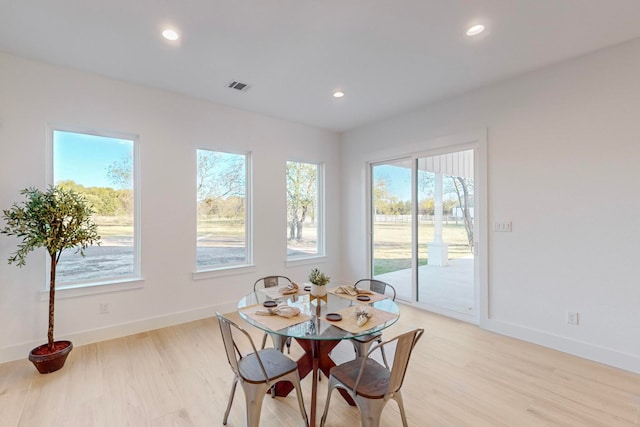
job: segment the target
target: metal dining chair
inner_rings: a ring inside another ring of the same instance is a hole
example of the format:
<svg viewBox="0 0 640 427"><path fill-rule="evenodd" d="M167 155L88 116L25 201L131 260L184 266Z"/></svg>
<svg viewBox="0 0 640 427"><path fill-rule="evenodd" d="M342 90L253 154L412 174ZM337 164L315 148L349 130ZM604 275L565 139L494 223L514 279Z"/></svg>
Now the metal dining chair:
<svg viewBox="0 0 640 427"><path fill-rule="evenodd" d="M275 384L282 381L289 381L295 387L300 411L307 427L309 423L304 405L297 364L281 352L273 348L257 350L249 333L220 313L216 313L218 320L229 364L234 374L233 381L228 403L222 424L226 426L237 384L241 383L245 396L248 427L259 427L261 408L266 392ZM250 345L252 352L243 355L238 348L234 335L235 330L239 332Z"/></svg>
<svg viewBox="0 0 640 427"><path fill-rule="evenodd" d="M321 420L320 427L324 426L327 417L330 400L333 389L338 388L345 390L355 402L360 411L362 427L379 427L381 413L388 401L392 399L397 402L400 412L403 426L408 427L401 393L401 389L413 348L424 333L424 329L415 329L373 347L365 357L359 357L353 360L334 367L330 371L328 390L325 407ZM396 345L392 367L388 366L386 359L382 365L370 357L377 349L381 350L395 341Z"/></svg>
<svg viewBox="0 0 640 427"><path fill-rule="evenodd" d="M357 289L361 289L365 288L377 293L385 295L390 292L391 299L395 301L396 295L396 291L394 287L390 284L386 282L380 280L374 279L360 279L353 285Z"/></svg>
<svg viewBox="0 0 640 427"><path fill-rule="evenodd" d="M391 299L395 302L396 294L396 289L391 285L382 281L374 279L361 279L354 284L354 288L359 289L365 288L377 293L385 295L389 292ZM355 349L356 357L360 357L366 355L373 342L376 341L381 344L382 340L382 332L377 332L379 333L370 334L352 338L351 341Z"/></svg>
<svg viewBox="0 0 640 427"><path fill-rule="evenodd" d="M279 275L272 275L263 277L255 281L253 287L254 292L261 288L266 288L277 287L281 285L289 285L293 283L288 277ZM274 344L274 348L278 348L282 352L286 344L288 354L290 354L290 349L292 341L290 337L285 339L281 336L277 334L269 334L265 332L261 344L261 349L265 349L267 337L270 335Z"/></svg>

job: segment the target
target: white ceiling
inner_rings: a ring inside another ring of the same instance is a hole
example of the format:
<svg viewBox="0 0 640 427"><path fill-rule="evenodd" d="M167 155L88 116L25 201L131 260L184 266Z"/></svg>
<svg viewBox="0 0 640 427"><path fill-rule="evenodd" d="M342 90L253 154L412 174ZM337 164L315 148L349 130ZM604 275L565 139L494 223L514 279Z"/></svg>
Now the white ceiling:
<svg viewBox="0 0 640 427"><path fill-rule="evenodd" d="M344 131L522 73L640 36L640 0L224 0L0 0L0 50L197 97L219 103L336 131ZM183 37L176 43L167 42L159 35L165 26L175 27ZM467 27L482 22L488 29L475 39L465 36ZM243 93L225 87L234 78L250 85L251 89ZM330 93L341 88L347 95L335 100Z"/></svg>

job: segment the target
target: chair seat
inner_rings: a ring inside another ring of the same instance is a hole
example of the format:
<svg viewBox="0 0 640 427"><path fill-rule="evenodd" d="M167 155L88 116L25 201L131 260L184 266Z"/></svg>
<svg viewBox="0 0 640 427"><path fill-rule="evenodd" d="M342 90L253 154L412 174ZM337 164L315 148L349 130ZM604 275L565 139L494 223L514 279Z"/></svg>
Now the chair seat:
<svg viewBox="0 0 640 427"><path fill-rule="evenodd" d="M402 397L400 390L403 382L411 353L416 343L424 333L424 329L416 329L400 335L392 339L377 345L367 352L366 356L358 357L354 360L339 365L331 369L327 396L325 407L321 420L320 427L324 427L327 417L332 391L336 388L346 391L356 402L361 415L360 419L362 427L378 427L380 423L380 416L384 407L389 400L394 400L398 405L400 412L403 427L408 427ZM387 362L383 349L391 343L395 343L395 349L392 368ZM377 350L381 350L384 366L371 358L371 354Z"/></svg>
<svg viewBox="0 0 640 427"><path fill-rule="evenodd" d="M271 380L280 377L286 374L297 370L297 364L291 359L284 355L278 350L272 348L268 348L258 351L258 352L264 366L267 376ZM264 383L265 379L259 364L255 352L240 359L238 363L239 373L246 382L253 383Z"/></svg>
<svg viewBox="0 0 640 427"><path fill-rule="evenodd" d="M371 358L366 358L364 371L356 392L357 394L370 399L382 399L386 394L388 389L390 376L390 371ZM332 368L329 374L353 391L353 389L364 358L360 357L351 361Z"/></svg>

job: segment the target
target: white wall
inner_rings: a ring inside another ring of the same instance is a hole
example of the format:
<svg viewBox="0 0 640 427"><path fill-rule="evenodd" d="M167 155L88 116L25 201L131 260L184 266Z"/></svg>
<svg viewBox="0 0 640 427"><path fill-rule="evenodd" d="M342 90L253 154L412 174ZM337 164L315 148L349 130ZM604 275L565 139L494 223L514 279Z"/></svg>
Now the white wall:
<svg viewBox="0 0 640 427"><path fill-rule="evenodd" d="M340 173L339 136L333 133L216 105L203 101L0 53L0 208L5 209L21 198L18 191L29 186L44 187L47 182L46 127L51 123L139 135L141 160L142 242L142 266L145 286L141 289L57 300L56 339L71 338L76 345L212 315L216 310L231 310L239 298L248 292L257 276L280 272L298 280L304 280L309 269L317 264L332 276L340 270L339 226L339 207L335 202L326 204L326 238L328 258L324 262L286 268L285 263L286 249L285 160L319 161L326 163L326 192L328 200L338 199ZM206 147L249 151L253 153L255 228L255 270L243 274L193 281L192 274L195 264L195 147ZM34 252L22 269L4 262L15 249L16 240L3 235L0 239L0 327L0 362L25 357L28 351L46 340L47 301L41 301L40 292L46 286L44 249ZM99 304L110 303L111 314L99 315Z"/></svg>
<svg viewBox="0 0 640 427"><path fill-rule="evenodd" d="M513 233L489 233L488 312L482 322L484 327L640 373L640 283L638 271L640 251L640 200L637 196L640 179L640 39L632 42L569 61L347 133L343 137L342 153L344 186L342 203L343 223L343 278L354 278L366 275L365 185L366 162L393 154L400 155L428 148L436 138L484 128L488 130L488 222L513 221ZM567 310L580 312L580 326L567 325L565 317Z"/></svg>

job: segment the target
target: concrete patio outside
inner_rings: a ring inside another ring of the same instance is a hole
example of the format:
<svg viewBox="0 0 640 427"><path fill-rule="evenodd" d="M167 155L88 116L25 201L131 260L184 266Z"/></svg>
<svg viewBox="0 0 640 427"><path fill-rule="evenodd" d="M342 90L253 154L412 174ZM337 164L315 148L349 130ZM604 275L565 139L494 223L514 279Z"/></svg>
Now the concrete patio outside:
<svg viewBox="0 0 640 427"><path fill-rule="evenodd" d="M471 255L467 257L450 259L448 266L439 266L423 265L418 268L418 302L427 304L469 316L475 315L474 298L474 257ZM412 301L412 269L405 269L382 274L373 277L386 282L394 286L399 300Z"/></svg>

